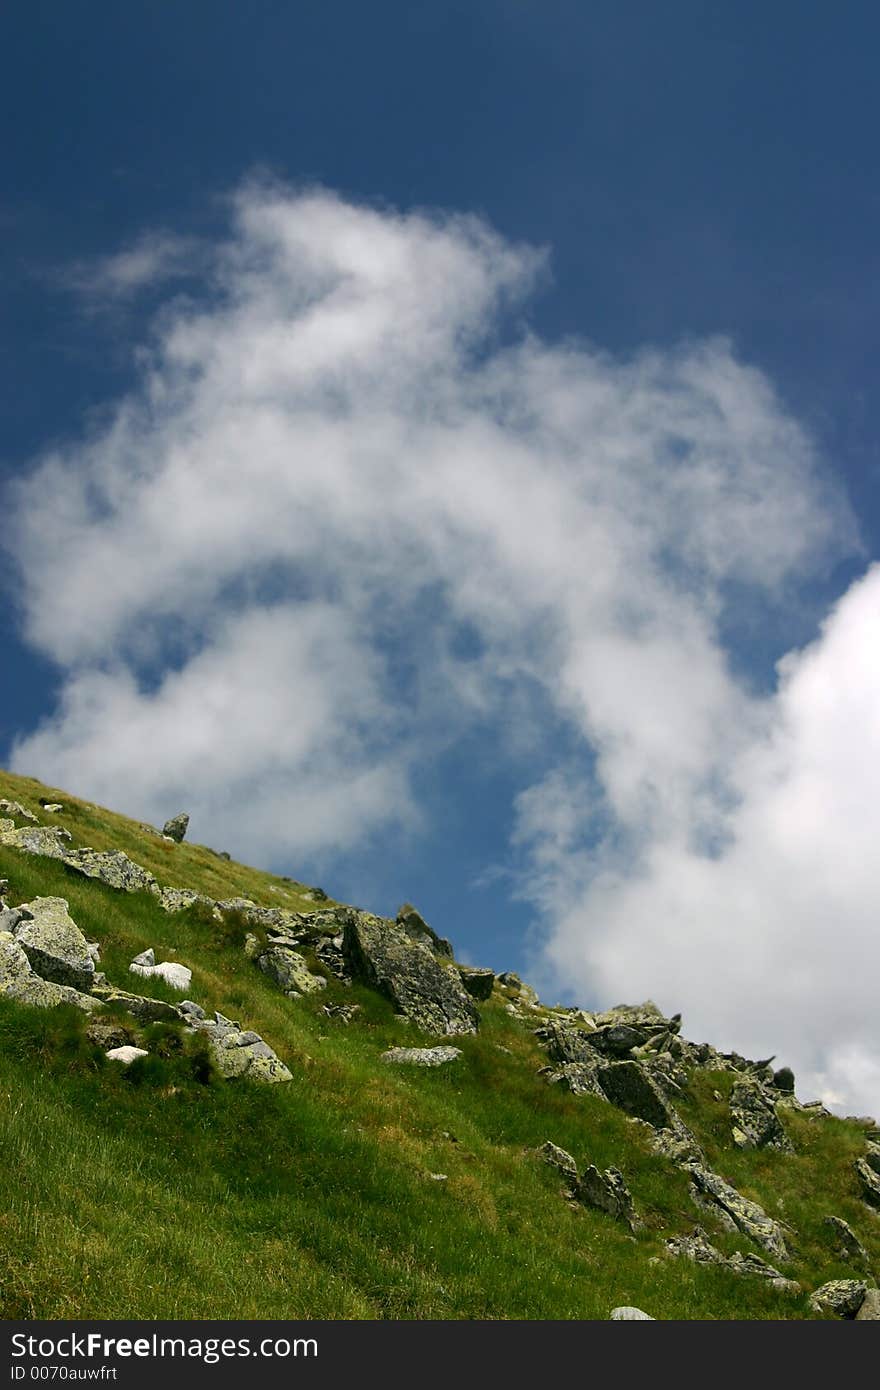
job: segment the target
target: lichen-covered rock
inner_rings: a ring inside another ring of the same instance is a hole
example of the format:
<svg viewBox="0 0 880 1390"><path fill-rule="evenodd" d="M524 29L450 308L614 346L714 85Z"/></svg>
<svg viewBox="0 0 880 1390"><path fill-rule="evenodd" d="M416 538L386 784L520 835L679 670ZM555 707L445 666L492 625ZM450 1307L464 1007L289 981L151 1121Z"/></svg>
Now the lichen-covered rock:
<svg viewBox="0 0 880 1390"><path fill-rule="evenodd" d="M577 1096L592 1094L604 1101L608 1101L597 1080L597 1073L599 1061L598 1054L595 1054L596 1058L595 1062L566 1062L557 1067L544 1069L543 1075L548 1084L557 1084Z"/></svg>
<svg viewBox="0 0 880 1390"><path fill-rule="evenodd" d="M53 897L38 897L20 907L23 918L15 929L15 936L28 958L34 971L44 979L85 992L90 990L94 980L95 964L87 940L69 914L67 899Z"/></svg>
<svg viewBox="0 0 880 1390"><path fill-rule="evenodd" d="M343 952L351 972L382 992L423 1032L444 1035L459 1035L477 1032L480 1015L454 969L442 966L427 946L413 939L392 923L365 913L351 911L347 916L343 937Z"/></svg>
<svg viewBox="0 0 880 1390"><path fill-rule="evenodd" d="M39 856L63 860L69 852L70 832L60 827L28 826L0 832L0 844Z"/></svg>
<svg viewBox="0 0 880 1390"><path fill-rule="evenodd" d="M688 1132L677 1132L667 1129L660 1129L653 1132L650 1138L650 1145L653 1151L670 1160L678 1166L686 1166L691 1163L703 1163L703 1156L695 1138Z"/></svg>
<svg viewBox="0 0 880 1390"><path fill-rule="evenodd" d="M189 1023L197 1031L206 1035L215 1064L221 1076L227 1079L242 1077L268 1083L286 1082L292 1080L292 1074L268 1044L255 1032L241 1029L240 1025L216 1012L214 1020L200 1019L191 1013L188 1018Z"/></svg>
<svg viewBox="0 0 880 1390"><path fill-rule="evenodd" d="M252 958L260 970L267 975L291 998L313 993L326 988L326 979L311 972L304 957L290 947L272 944L256 952Z"/></svg>
<svg viewBox="0 0 880 1390"><path fill-rule="evenodd" d="M190 818L188 813L182 812L171 818L164 824L162 832L163 835L178 843L184 840L188 827Z"/></svg>
<svg viewBox="0 0 880 1390"><path fill-rule="evenodd" d="M86 1035L89 1041L106 1053L111 1049L127 1046L133 1043L134 1035L132 1031L124 1025L102 1019L99 1017L91 1019L86 1028Z"/></svg>
<svg viewBox="0 0 880 1390"><path fill-rule="evenodd" d="M188 889L175 887L163 887L159 893L160 906L169 914L181 911L198 904L213 909L215 904L213 900L207 896Z"/></svg>
<svg viewBox="0 0 880 1390"><path fill-rule="evenodd" d="M165 1001L135 994L110 984L106 980L96 981L92 988L92 995L102 1003L118 1006L142 1022L176 1022L183 1016L177 1006Z"/></svg>
<svg viewBox="0 0 880 1390"><path fill-rule="evenodd" d="M785 1262L789 1258L785 1240L781 1227L756 1203L744 1197L722 1178L698 1162L684 1165L692 1180L692 1195L697 1204L710 1210L714 1210L727 1218L729 1223L751 1239L769 1254Z"/></svg>
<svg viewBox="0 0 880 1390"><path fill-rule="evenodd" d="M691 1236L675 1236L666 1241L667 1250L673 1255L685 1257L697 1263L719 1266L741 1275L761 1278L767 1281L780 1292L799 1295L802 1291L800 1285L788 1279L778 1270L753 1253L734 1252L731 1256L727 1256L712 1246L703 1230L698 1225Z"/></svg>
<svg viewBox="0 0 880 1390"><path fill-rule="evenodd" d="M830 1215L825 1218L824 1224L829 1228L835 1245L836 1251L846 1260L854 1261L864 1268L868 1268L870 1263L868 1253L859 1238L848 1223L840 1217Z"/></svg>
<svg viewBox="0 0 880 1390"><path fill-rule="evenodd" d="M548 1140L537 1150L542 1159L570 1181L572 1185L576 1185L578 1177L576 1162L572 1155L552 1142Z"/></svg>
<svg viewBox="0 0 880 1390"><path fill-rule="evenodd" d="M418 911L409 903L405 903L399 909L396 918L396 925L414 940L421 941L437 954L452 960L454 952L451 943L437 934L427 923Z"/></svg>
<svg viewBox="0 0 880 1390"><path fill-rule="evenodd" d="M880 1177L880 1144L869 1141L866 1146L866 1151L864 1157L868 1166L876 1174Z"/></svg>
<svg viewBox="0 0 880 1390"><path fill-rule="evenodd" d="M619 1170L615 1167L610 1167L601 1174L596 1166L590 1164L578 1181L575 1190L576 1197L582 1204L602 1210L625 1224L635 1233L640 1224L636 1216L632 1197Z"/></svg>
<svg viewBox="0 0 880 1390"><path fill-rule="evenodd" d="M33 1007L49 1008L64 1004L71 1004L85 1012L90 1012L99 1007L98 1001L90 995L83 993L72 987L42 979L34 972L22 946L10 933L0 933L0 995Z"/></svg>
<svg viewBox="0 0 880 1390"><path fill-rule="evenodd" d="M90 878L98 880L118 890L129 892L145 891L158 895L160 890L154 874L133 861L122 851L100 851L88 848L72 851L67 851L61 856L67 866Z"/></svg>
<svg viewBox="0 0 880 1390"><path fill-rule="evenodd" d="M595 1049L590 1046L590 1032L565 1021L552 1018L535 1030L535 1034L546 1048L551 1061L559 1064L572 1063L581 1063L595 1070L601 1064L601 1059Z"/></svg>
<svg viewBox="0 0 880 1390"><path fill-rule="evenodd" d="M23 806L20 802L4 798L0 798L0 816L16 819L22 819L33 824L39 824L38 819L35 814Z"/></svg>
<svg viewBox="0 0 880 1390"><path fill-rule="evenodd" d="M458 972L465 990L474 998L480 1001L487 1001L491 996L495 980L495 976L492 970L485 968L458 966Z"/></svg>
<svg viewBox="0 0 880 1390"><path fill-rule="evenodd" d="M860 1310L867 1292L867 1286L864 1281L848 1279L830 1281L814 1291L809 1300L810 1308L815 1312L830 1314L845 1319L855 1319Z"/></svg>
<svg viewBox="0 0 880 1390"><path fill-rule="evenodd" d="M749 1078L741 1078L735 1082L730 1095L730 1111L733 1141L736 1146L743 1149L761 1149L768 1148L792 1153L793 1147L778 1118L774 1105L757 1082Z"/></svg>
<svg viewBox="0 0 880 1390"><path fill-rule="evenodd" d="M437 1067L455 1060L462 1055L461 1050L451 1046L440 1046L432 1048L414 1048L396 1047L383 1052L380 1059L386 1063L408 1065L423 1067Z"/></svg>
<svg viewBox="0 0 880 1390"><path fill-rule="evenodd" d="M880 1176L874 1170L866 1158L860 1158L855 1161L854 1165L859 1183L862 1199L873 1207L880 1209Z"/></svg>

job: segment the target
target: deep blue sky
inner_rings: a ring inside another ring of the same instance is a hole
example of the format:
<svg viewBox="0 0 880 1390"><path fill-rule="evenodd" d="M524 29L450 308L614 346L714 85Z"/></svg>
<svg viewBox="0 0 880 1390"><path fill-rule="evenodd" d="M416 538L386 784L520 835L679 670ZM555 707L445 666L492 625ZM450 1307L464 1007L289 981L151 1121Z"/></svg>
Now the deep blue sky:
<svg viewBox="0 0 880 1390"><path fill-rule="evenodd" d="M484 213L505 235L551 246L553 278L534 307L533 323L547 337L578 333L615 352L717 332L732 337L742 357L766 370L795 414L808 423L848 489L871 553L880 550L876 303L880 213L877 171L879 12L875 4L687 0L451 0L438 4L192 0L184 3L8 0L0 17L0 104L3 109L0 338L3 414L0 469L11 474L51 441L75 433L127 378L129 341L113 321L85 317L56 281L69 262L118 249L150 226L204 234L223 219L217 198L254 166L400 206L434 205ZM481 845L451 819L429 859L413 866L412 896L424 895L439 918L451 913L466 880L498 846L491 824ZM19 646L10 609L0 616L5 659L0 724L0 762L12 738L49 707L53 672ZM472 759L461 749L456 776L466 779ZM455 863L454 879L435 866Z"/></svg>

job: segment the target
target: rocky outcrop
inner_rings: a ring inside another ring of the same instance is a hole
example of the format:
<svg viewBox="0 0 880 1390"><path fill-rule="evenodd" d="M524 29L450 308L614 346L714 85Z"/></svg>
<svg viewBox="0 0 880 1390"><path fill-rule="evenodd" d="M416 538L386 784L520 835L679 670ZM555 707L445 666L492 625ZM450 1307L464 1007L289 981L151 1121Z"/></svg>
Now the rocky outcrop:
<svg viewBox="0 0 880 1390"><path fill-rule="evenodd" d="M594 1095L604 1100L608 1100L597 1081L598 1064L585 1062L568 1062L555 1067L543 1069L541 1073L549 1084L556 1084L576 1095Z"/></svg>
<svg viewBox="0 0 880 1390"><path fill-rule="evenodd" d="M439 1046L432 1048L415 1048L395 1047L382 1053L380 1058L384 1063L434 1068L458 1059L462 1054L460 1049L450 1046Z"/></svg>
<svg viewBox="0 0 880 1390"><path fill-rule="evenodd" d="M666 1247L671 1255L685 1257L696 1263L713 1265L724 1268L741 1275L764 1279L780 1292L799 1295L802 1291L800 1284L787 1278L778 1270L753 1253L744 1254L738 1251L728 1257L711 1245L703 1229L697 1226L691 1236L675 1236L666 1241Z"/></svg>
<svg viewBox="0 0 880 1390"><path fill-rule="evenodd" d="M811 1310L821 1314L830 1314L843 1319L855 1319L861 1308L868 1290L864 1281L849 1279L829 1281L814 1291L809 1300Z"/></svg>
<svg viewBox="0 0 880 1390"><path fill-rule="evenodd" d="M148 892L159 895L159 886L153 874L133 861L122 851L100 851L88 848L65 852L62 858L67 866L90 878L98 880L118 890L129 892Z"/></svg>
<svg viewBox="0 0 880 1390"><path fill-rule="evenodd" d="M94 949L69 915L67 899L53 897L38 897L18 908L23 918L15 928L15 938L24 951L34 971L45 980L86 992L90 991L95 975Z"/></svg>
<svg viewBox="0 0 880 1390"><path fill-rule="evenodd" d="M599 1068L597 1074L598 1083L608 1100L628 1114L645 1121L656 1129L669 1129L676 1132L685 1127L657 1083L640 1064L630 1059L608 1064Z"/></svg>
<svg viewBox="0 0 880 1390"><path fill-rule="evenodd" d="M453 958L453 947L449 941L439 936L427 923L418 911L409 903L405 903L399 909L396 918L396 924L407 936L426 945L436 954L449 959Z"/></svg>
<svg viewBox="0 0 880 1390"><path fill-rule="evenodd" d="M463 985L465 989L471 997L479 1001L487 1001L491 996L495 980L494 972L489 969L463 966L459 965L457 969Z"/></svg>
<svg viewBox="0 0 880 1390"><path fill-rule="evenodd" d="M455 970L441 965L427 946L411 937L389 921L366 914L352 911L348 914L343 935L343 954L352 973L386 995L405 1016L424 1032L443 1035L459 1035L477 1032L480 1016Z"/></svg>
<svg viewBox="0 0 880 1390"><path fill-rule="evenodd" d="M14 820L22 819L33 824L38 824L38 817L17 801L4 798L0 798L0 817L10 817Z"/></svg>
<svg viewBox="0 0 880 1390"><path fill-rule="evenodd" d="M580 1203L606 1212L629 1227L630 1231L635 1232L641 1224L636 1216L632 1197L619 1170L615 1167L610 1167L601 1173L596 1166L590 1164L578 1181L575 1190L575 1197Z"/></svg>
<svg viewBox="0 0 880 1390"><path fill-rule="evenodd" d="M48 1008L64 1004L71 1004L85 1012L90 1012L99 1007L98 1000L70 986L45 980L36 974L20 942L10 933L0 933L0 994L12 1000L34 1007Z"/></svg>
<svg viewBox="0 0 880 1390"><path fill-rule="evenodd" d="M767 1095L765 1090L757 1081L750 1078L741 1078L735 1082L730 1095L730 1111L733 1141L736 1146L743 1149L773 1149L784 1152L793 1152L793 1147L778 1118L774 1104Z"/></svg>
<svg viewBox="0 0 880 1390"><path fill-rule="evenodd" d="M737 1229L774 1257L787 1262L789 1256L782 1228L756 1203L744 1197L718 1175L699 1163L684 1164L692 1182L692 1195L696 1204L720 1216L729 1229Z"/></svg>
<svg viewBox="0 0 880 1390"><path fill-rule="evenodd" d="M187 832L190 816L186 813L182 811L167 821L163 827L162 834L168 838L178 843L183 841Z"/></svg>

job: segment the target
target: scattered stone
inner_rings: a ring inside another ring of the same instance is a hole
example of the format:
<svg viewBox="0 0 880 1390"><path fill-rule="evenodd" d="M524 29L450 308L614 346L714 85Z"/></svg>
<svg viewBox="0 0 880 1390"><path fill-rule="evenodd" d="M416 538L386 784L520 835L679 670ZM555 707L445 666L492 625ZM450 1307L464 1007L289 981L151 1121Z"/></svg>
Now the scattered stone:
<svg viewBox="0 0 880 1390"><path fill-rule="evenodd" d="M88 877L99 880L116 889L128 892L149 892L158 896L160 889L153 874L133 861L122 851L100 851L88 848L66 852L61 856L66 865Z"/></svg>
<svg viewBox="0 0 880 1390"><path fill-rule="evenodd" d="M343 939L343 954L352 972L389 997L399 1010L424 1032L447 1035L475 1033L479 1025L479 1014L455 971L440 964L427 946L413 939L392 923L366 913L350 911L346 917Z"/></svg>
<svg viewBox="0 0 880 1390"><path fill-rule="evenodd" d="M267 975L291 998L297 998L326 988L327 982L324 977L313 974L309 969L305 959L300 953L284 945L270 945L259 950L252 957L260 970Z"/></svg>
<svg viewBox="0 0 880 1390"><path fill-rule="evenodd" d="M652 1316L646 1313L642 1310L633 1306L620 1306L615 1308L611 1311L609 1320L655 1320Z"/></svg>
<svg viewBox="0 0 880 1390"><path fill-rule="evenodd" d="M583 1204L605 1211L628 1226L631 1232L635 1232L640 1225L635 1213L632 1197L619 1170L615 1167L610 1167L601 1174L595 1165L590 1165L578 1181L575 1191L576 1198Z"/></svg>
<svg viewBox="0 0 880 1390"><path fill-rule="evenodd" d="M189 825L189 816L186 812L181 812L167 821L163 827L162 834L177 843L183 842Z"/></svg>
<svg viewBox="0 0 880 1390"><path fill-rule="evenodd" d="M457 969L465 990L474 998L480 1001L488 1000L491 996L495 980L494 972L489 969L463 966L459 965Z"/></svg>
<svg viewBox="0 0 880 1390"><path fill-rule="evenodd" d="M854 1165L860 1186L862 1199L873 1207L880 1209L880 1176L873 1168L867 1158L860 1158L855 1160Z"/></svg>
<svg viewBox="0 0 880 1390"><path fill-rule="evenodd" d="M412 1048L396 1047L388 1050L381 1054L380 1060L390 1064L399 1064L426 1067L437 1067L455 1060L462 1055L461 1050L451 1046L440 1046L432 1048Z"/></svg>
<svg viewBox="0 0 880 1390"><path fill-rule="evenodd" d="M20 802L4 798L0 798L0 815L17 819L23 819L34 824L38 824L38 819L36 815L23 806Z"/></svg>
<svg viewBox="0 0 880 1390"><path fill-rule="evenodd" d="M336 1019L346 1025L350 1024L354 1017L360 1010L360 1005L327 1004L322 1007L322 1013L328 1017Z"/></svg>
<svg viewBox="0 0 880 1390"><path fill-rule="evenodd" d="M727 1218L727 1222L747 1236L772 1256L787 1262L789 1257L782 1229L758 1204L744 1197L718 1175L698 1162L684 1165L692 1180L692 1196L697 1204Z"/></svg>
<svg viewBox="0 0 880 1390"><path fill-rule="evenodd" d="M409 903L404 903L397 912L396 924L407 936L426 945L436 954L452 959L454 954L452 946L448 940L440 937L425 921L419 912ZM318 898L320 890L313 890L313 895Z"/></svg>
<svg viewBox="0 0 880 1390"><path fill-rule="evenodd" d="M778 1270L753 1253L744 1254L738 1251L728 1257L711 1245L702 1227L696 1226L691 1236L675 1236L666 1241L667 1250L673 1255L685 1257L697 1263L710 1264L726 1268L737 1274L758 1277L766 1280L780 1292L799 1295L802 1291L801 1286L794 1281L788 1279Z"/></svg>
<svg viewBox="0 0 880 1390"><path fill-rule="evenodd" d="M72 1004L86 1012L90 1012L98 1007L98 1001L89 994L82 993L74 987L45 980L36 974L20 942L9 933L0 933L0 994L18 1002L35 1007L47 1008L65 1004Z"/></svg>
<svg viewBox="0 0 880 1390"><path fill-rule="evenodd" d="M868 1253L859 1238L846 1221L836 1216L830 1215L825 1218L824 1224L829 1227L835 1240L836 1251L845 1259L854 1261L867 1269L870 1263Z"/></svg>
<svg viewBox="0 0 880 1390"><path fill-rule="evenodd" d="M855 1316L855 1320L880 1320L880 1291L876 1288L868 1288L860 1308Z"/></svg>
<svg viewBox="0 0 880 1390"><path fill-rule="evenodd" d="M775 1108L759 1084L748 1078L743 1078L734 1083L730 1097L730 1109L733 1143L741 1149L773 1149L785 1152L793 1152L793 1147L777 1116Z"/></svg>
<svg viewBox="0 0 880 1390"><path fill-rule="evenodd" d="M444 1182L448 1181L448 1175L443 1173L437 1173L429 1172L428 1175L429 1179L436 1182Z"/></svg>
<svg viewBox="0 0 880 1390"><path fill-rule="evenodd" d="M131 1045L122 1045L110 1049L105 1054L109 1059L120 1062L125 1065L129 1065L139 1058L149 1055L147 1050Z"/></svg>
<svg viewBox="0 0 880 1390"><path fill-rule="evenodd" d="M865 1282L851 1279L829 1281L813 1292L809 1300L810 1308L816 1313L830 1313L842 1319L855 1319L861 1308L868 1290Z"/></svg>
<svg viewBox="0 0 880 1390"><path fill-rule="evenodd" d="M23 917L15 929L15 937L27 956L34 971L44 979L85 992L90 990L94 980L95 964L87 940L69 914L67 900L55 897L38 897L18 908Z"/></svg>
<svg viewBox="0 0 880 1390"><path fill-rule="evenodd" d="M551 1166L571 1182L573 1186L577 1184L578 1176L576 1162L572 1155L548 1140L538 1149L539 1155Z"/></svg>

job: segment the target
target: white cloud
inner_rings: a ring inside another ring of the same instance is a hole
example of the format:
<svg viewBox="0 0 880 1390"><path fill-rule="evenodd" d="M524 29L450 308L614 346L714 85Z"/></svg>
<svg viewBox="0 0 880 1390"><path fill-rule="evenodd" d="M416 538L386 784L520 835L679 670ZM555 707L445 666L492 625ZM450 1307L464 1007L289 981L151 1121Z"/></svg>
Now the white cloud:
<svg viewBox="0 0 880 1390"><path fill-rule="evenodd" d="M830 730L796 713L810 657L790 657L778 700L757 697L733 677L722 639L733 596L779 625L799 576L816 572L855 541L846 506L823 478L810 441L765 381L719 339L617 361L581 343L546 344L510 322L545 266L542 254L506 242L477 219L400 214L353 206L326 193L249 184L233 199L230 237L211 254L210 281L201 300L172 301L157 320L140 387L89 442L44 459L14 493L10 545L21 568L26 637L67 672L58 711L15 749L15 765L152 817L186 803L197 835L255 855L341 850L378 829L416 824L409 781L414 764L480 721L506 724L510 758L544 756L549 779L520 798L518 839L549 906L547 957L588 991L669 993L698 1022L704 1005L742 1048L766 1026L771 1044L833 1072L829 1033L810 1040L827 985L824 937L814 928L787 981L774 978L801 931L801 899L778 894L778 873L796 878L801 854L833 884L848 828L821 844L809 829L806 770ZM760 989L747 969L706 977L706 945L738 906L738 931L768 967ZM553 772L556 734L564 726L590 774ZM877 953L848 916L837 931L853 952ZM877 1048L869 1020L845 1033L845 1047ZM833 1018L843 1013L845 985L838 974ZM842 606L817 650L826 650Z"/></svg>
<svg viewBox="0 0 880 1390"><path fill-rule="evenodd" d="M170 235L166 233L146 233L127 248L107 256L79 262L70 268L60 277L63 284L80 295L94 307L102 307L110 303L128 300L144 290L151 289L199 270L201 246L195 239Z"/></svg>

